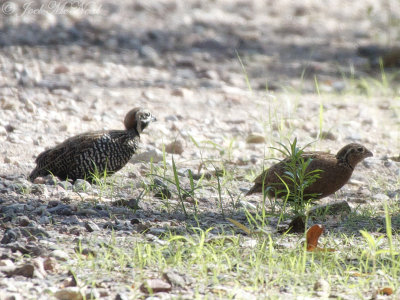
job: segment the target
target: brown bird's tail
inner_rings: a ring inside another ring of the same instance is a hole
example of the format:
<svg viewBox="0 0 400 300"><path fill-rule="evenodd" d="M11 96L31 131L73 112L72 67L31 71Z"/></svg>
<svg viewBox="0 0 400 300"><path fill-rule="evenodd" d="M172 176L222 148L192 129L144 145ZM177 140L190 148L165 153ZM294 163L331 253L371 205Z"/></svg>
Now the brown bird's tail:
<svg viewBox="0 0 400 300"><path fill-rule="evenodd" d="M255 193L259 193L262 192L262 186L260 184L256 183L245 195L246 196L248 196Z"/></svg>
<svg viewBox="0 0 400 300"><path fill-rule="evenodd" d="M42 176L41 171L41 169L39 169L36 167L30 174L28 178L29 180L29 181L33 182L35 178L40 177L38 176Z"/></svg>

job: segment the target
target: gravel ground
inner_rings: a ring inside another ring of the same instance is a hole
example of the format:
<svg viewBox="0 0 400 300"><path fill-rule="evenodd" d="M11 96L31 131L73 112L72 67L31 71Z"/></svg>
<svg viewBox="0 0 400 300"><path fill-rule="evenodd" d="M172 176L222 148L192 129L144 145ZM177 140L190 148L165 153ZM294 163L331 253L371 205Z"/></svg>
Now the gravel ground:
<svg viewBox="0 0 400 300"><path fill-rule="evenodd" d="M144 185L149 184L150 156L155 164L162 167L162 149L176 142L183 152L174 156L183 184L189 185L187 169L213 178L215 172L212 161L217 168L226 167L235 177L228 187L235 197L251 186L250 177L272 162L263 158L273 154L269 147L297 136L302 145L315 140L322 126L325 138L313 144L311 148L335 152L348 142L360 142L373 151L374 156L356 169L351 182L336 195L325 200L347 199L352 207L371 199L378 202L398 196L399 162L391 159L399 156L399 101L386 93L372 90L372 96L353 92L350 79L374 76L366 58L357 55L358 46L385 42L391 35L390 28L385 27L388 8L374 1L331 1L327 4L317 1L154 1L119 1L75 2L74 6L58 1L0 1L0 141L0 203L2 218L0 222L0 289L8 294L20 294L19 298L46 299L50 293L40 296L44 291L57 292L71 274L56 271L58 263L72 257L77 238L86 240L93 232L106 236L113 230L120 236L149 230L155 237L164 226L182 231L187 221L179 210L164 212L164 202L156 197L156 193L147 193L138 210L133 210ZM102 187L82 181L57 183L51 177L32 185L26 179L39 153L73 135L89 130L121 129L125 113L134 106L148 107L158 119L141 138L141 153L114 178L118 188L110 195L103 195ZM216 190L199 190L201 224L206 228L219 220L222 227L226 222L219 213ZM105 283L96 290L100 297L114 298L127 292L123 284ZM320 94L315 92L314 77L318 78ZM258 197L251 197L246 202L257 205ZM389 1L393 12L399 1ZM224 192L223 199L227 206L230 199ZM170 167L172 154L168 153L166 159ZM178 203L175 196L170 203Z"/></svg>

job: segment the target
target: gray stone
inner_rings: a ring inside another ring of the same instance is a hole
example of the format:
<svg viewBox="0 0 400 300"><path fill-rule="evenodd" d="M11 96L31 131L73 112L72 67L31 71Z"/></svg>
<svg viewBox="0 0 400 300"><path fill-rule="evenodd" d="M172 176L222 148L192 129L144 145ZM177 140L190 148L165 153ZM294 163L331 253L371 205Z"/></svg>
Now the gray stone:
<svg viewBox="0 0 400 300"><path fill-rule="evenodd" d="M23 213L25 210L26 205L24 204L11 204L13 205L4 206L1 208L1 212L5 215L14 215L18 213Z"/></svg>
<svg viewBox="0 0 400 300"><path fill-rule="evenodd" d="M177 189L173 186L172 185L168 186L162 182L162 181L157 178L155 178L154 181L155 188L154 189L154 197L161 199L168 199L172 198L173 194L173 192L177 193Z"/></svg>
<svg viewBox="0 0 400 300"><path fill-rule="evenodd" d="M99 231L100 231L100 229L98 225L91 221L87 221L86 223L85 221L85 227L88 232Z"/></svg>
<svg viewBox="0 0 400 300"><path fill-rule="evenodd" d="M52 214L56 214L65 216L69 216L74 214L74 211L73 211L71 206L70 205L60 204L55 207L49 208L47 211Z"/></svg>
<svg viewBox="0 0 400 300"><path fill-rule="evenodd" d="M48 216L43 215L43 216L40 217L38 222L40 223L38 224L45 225L50 224L52 222L50 217Z"/></svg>
<svg viewBox="0 0 400 300"><path fill-rule="evenodd" d="M161 199L168 199L172 198L172 194L170 190L166 187L159 187L161 188L157 188L156 192L154 193L154 197Z"/></svg>
<svg viewBox="0 0 400 300"><path fill-rule="evenodd" d="M167 270L163 275L163 276L171 285L180 287L184 287L186 284L184 277L172 270Z"/></svg>
<svg viewBox="0 0 400 300"><path fill-rule="evenodd" d="M30 192L30 185L26 183L15 183L8 187L10 188L14 191L20 194L26 194Z"/></svg>
<svg viewBox="0 0 400 300"><path fill-rule="evenodd" d="M73 188L72 182L71 184L69 181L62 181L60 182L59 182L56 184L66 190L72 190Z"/></svg>
<svg viewBox="0 0 400 300"><path fill-rule="evenodd" d="M163 188L167 188L168 187L167 184L165 184L162 180L158 178L154 178L153 182L155 186Z"/></svg>
<svg viewBox="0 0 400 300"><path fill-rule="evenodd" d="M96 210L88 208L82 208L78 210L77 214L83 216L97 216L98 214L98 212Z"/></svg>
<svg viewBox="0 0 400 300"><path fill-rule="evenodd" d="M75 182L73 187L74 191L79 192L88 192L92 191L92 187L90 183L82 179L77 179Z"/></svg>
<svg viewBox="0 0 400 300"><path fill-rule="evenodd" d="M19 225L20 226L24 227L29 225L31 221L27 216L21 216L17 218L17 222Z"/></svg>
<svg viewBox="0 0 400 300"><path fill-rule="evenodd" d="M48 195L48 191L46 187L46 186L39 184L33 184L31 187L30 192L33 194L38 195L42 195L46 196Z"/></svg>
<svg viewBox="0 0 400 300"><path fill-rule="evenodd" d="M157 228L153 227L149 229L148 233L151 234L155 236L159 236L163 235L168 231L164 228Z"/></svg>
<svg viewBox="0 0 400 300"><path fill-rule="evenodd" d="M50 237L50 236L44 229L40 228L37 226L30 226L28 227L23 227L19 229L22 235L26 237L32 237L30 236L41 237Z"/></svg>
<svg viewBox="0 0 400 300"><path fill-rule="evenodd" d="M141 47L139 52L142 57L147 58L153 60L157 60L159 58L158 54L156 50L150 46L145 45Z"/></svg>
<svg viewBox="0 0 400 300"><path fill-rule="evenodd" d="M71 225L75 225L80 223L80 222L79 218L75 215L71 216L67 218L64 218L61 222L62 224Z"/></svg>
<svg viewBox="0 0 400 300"><path fill-rule="evenodd" d="M148 279L140 286L140 290L144 293L149 294L163 292L167 292L171 291L171 285L168 283L160 279Z"/></svg>
<svg viewBox="0 0 400 300"><path fill-rule="evenodd" d="M7 229L4 234L2 239L0 242L2 244L8 244L16 241L21 237L21 233L18 228L13 228L15 229Z"/></svg>
<svg viewBox="0 0 400 300"><path fill-rule="evenodd" d="M140 208L139 205L139 200L135 198L132 198L128 200L124 199L117 200L113 202L113 206L123 206L128 207L135 210Z"/></svg>
<svg viewBox="0 0 400 300"><path fill-rule="evenodd" d="M81 227L75 227L77 226L73 227L69 229L69 233L73 235L79 236L81 235L83 231Z"/></svg>
<svg viewBox="0 0 400 300"><path fill-rule="evenodd" d="M182 168L177 171L177 172L179 176L185 177L189 178L191 176L189 175L191 172L191 175L194 180L199 180L204 174L204 176L206 179L210 179L211 178L211 174L207 173L197 173L199 172L192 170L194 169Z"/></svg>
<svg viewBox="0 0 400 300"><path fill-rule="evenodd" d="M178 118L174 115L169 115L165 117L164 120L167 121L174 121L172 122L178 121ZM0 134L1 136L1 131Z"/></svg>

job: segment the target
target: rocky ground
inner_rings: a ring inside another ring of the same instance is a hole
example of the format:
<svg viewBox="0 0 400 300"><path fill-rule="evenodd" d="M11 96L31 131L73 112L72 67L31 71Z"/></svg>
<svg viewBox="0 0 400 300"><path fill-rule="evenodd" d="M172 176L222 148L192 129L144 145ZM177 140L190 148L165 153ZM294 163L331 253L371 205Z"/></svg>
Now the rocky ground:
<svg viewBox="0 0 400 300"><path fill-rule="evenodd" d="M353 209L361 205L376 205L399 196L399 105L395 90L381 79L379 71L371 67L367 59L357 54L357 47L388 41L391 29L385 22L389 8L373 1L332 1L328 4L316 1L165 1L111 1L85 2L43 1L17 1L1 1L0 36L0 254L0 286L2 299L11 294L16 298L47 299L51 294L61 299L78 299L66 262L74 260L78 245L86 243L94 235L104 241L113 231L116 237L132 236L153 241L168 230L184 234L188 226L215 227L215 234L232 226L224 219L225 214L246 220L237 206L256 207L259 197L244 198L242 192L250 187L255 174L274 161L264 159L278 154L269 148L297 137L302 146L320 137L310 148L335 152L348 142L361 142L375 154L356 169L349 185L324 202L347 199ZM125 113L134 106L148 107L158 119L142 136L140 153L120 172L104 183L92 184L84 181L60 182L50 177L31 183L26 179L39 153L73 135L89 130L121 129ZM189 169L194 174L195 182L208 182L185 200L189 211L193 214L195 199L198 203L199 219L186 218L180 206L176 188L165 178L172 178L172 155L176 163L182 187L190 188ZM105 279L85 292L99 298L121 299L132 297L124 279L118 283ZM176 288L162 297L192 297L190 280L186 279L186 289ZM216 173L222 174L222 211L219 202ZM168 202L160 196L160 191L170 193ZM393 12L398 3L389 1ZM376 76L377 81L362 81ZM163 147L167 152L164 166ZM83 248L88 253L97 249Z"/></svg>

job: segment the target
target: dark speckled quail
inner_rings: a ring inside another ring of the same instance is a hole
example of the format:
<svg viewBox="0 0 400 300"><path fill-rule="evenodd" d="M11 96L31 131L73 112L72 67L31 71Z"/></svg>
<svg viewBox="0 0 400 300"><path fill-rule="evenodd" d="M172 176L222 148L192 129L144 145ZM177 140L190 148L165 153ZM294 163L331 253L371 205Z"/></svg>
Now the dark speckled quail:
<svg viewBox="0 0 400 300"><path fill-rule="evenodd" d="M304 195L314 195L314 196L305 197L305 200L313 199L320 199L336 192L348 182L357 164L366 158L373 156L372 152L361 145L356 143L352 143L345 146L335 155L323 152L305 152L301 155L305 160L312 159L307 169L308 172L314 170L322 170L319 174L319 178L304 190ZM266 170L254 180L254 185L246 195L250 195L254 193L261 193L264 181L264 189L271 187L267 194L271 197L275 196L275 191L284 190L285 188L279 177L284 178L283 176L286 169L286 165L289 159L287 158L272 166ZM287 193L284 192L277 197L284 197Z"/></svg>
<svg viewBox="0 0 400 300"><path fill-rule="evenodd" d="M69 138L62 143L41 153L36 160L37 165L28 178L32 181L37 177L52 174L63 180L67 179L92 179L94 174L105 174L110 175L116 172L126 165L132 156L137 150L141 133L155 118L148 110L137 107L129 111L126 115L124 120L125 130L115 130L88 132Z"/></svg>

